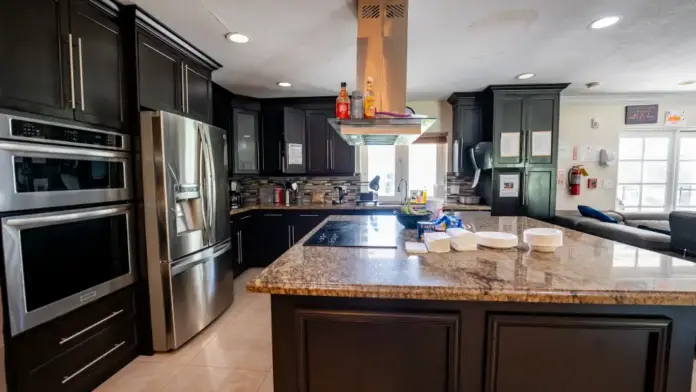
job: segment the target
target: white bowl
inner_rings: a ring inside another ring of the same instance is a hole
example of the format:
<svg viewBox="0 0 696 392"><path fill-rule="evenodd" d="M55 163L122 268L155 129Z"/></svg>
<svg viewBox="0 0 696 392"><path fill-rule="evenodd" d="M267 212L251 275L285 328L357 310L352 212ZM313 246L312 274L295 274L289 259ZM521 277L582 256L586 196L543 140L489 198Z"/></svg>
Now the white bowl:
<svg viewBox="0 0 696 392"><path fill-rule="evenodd" d="M505 249L516 247L518 244L518 236L510 233L500 232L477 232L476 235L478 244L484 246L492 248Z"/></svg>
<svg viewBox="0 0 696 392"><path fill-rule="evenodd" d="M533 251L546 252L553 252L559 247L563 245L563 233L561 230L550 228L534 228L523 231L523 241L528 244Z"/></svg>

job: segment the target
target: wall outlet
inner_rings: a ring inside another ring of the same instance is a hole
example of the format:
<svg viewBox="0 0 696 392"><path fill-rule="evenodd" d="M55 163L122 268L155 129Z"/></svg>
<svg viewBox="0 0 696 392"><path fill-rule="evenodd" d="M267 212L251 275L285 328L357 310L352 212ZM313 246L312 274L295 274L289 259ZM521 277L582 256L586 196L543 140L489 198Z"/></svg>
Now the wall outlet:
<svg viewBox="0 0 696 392"><path fill-rule="evenodd" d="M606 180L606 179L602 181L602 188L606 190L610 190L614 188L614 182L611 180Z"/></svg>
<svg viewBox="0 0 696 392"><path fill-rule="evenodd" d="M449 194L454 195L458 195L460 190L460 186L458 185L450 185L449 192Z"/></svg>

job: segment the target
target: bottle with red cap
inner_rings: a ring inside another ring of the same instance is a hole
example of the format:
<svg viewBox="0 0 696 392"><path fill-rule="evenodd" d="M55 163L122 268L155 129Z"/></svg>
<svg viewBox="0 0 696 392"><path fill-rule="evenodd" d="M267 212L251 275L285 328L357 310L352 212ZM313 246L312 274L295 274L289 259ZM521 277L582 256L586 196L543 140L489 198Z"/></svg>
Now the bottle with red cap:
<svg viewBox="0 0 696 392"><path fill-rule="evenodd" d="M336 103L336 119L350 119L350 100L349 96L347 92L347 86L346 82L341 82L341 89L337 98Z"/></svg>

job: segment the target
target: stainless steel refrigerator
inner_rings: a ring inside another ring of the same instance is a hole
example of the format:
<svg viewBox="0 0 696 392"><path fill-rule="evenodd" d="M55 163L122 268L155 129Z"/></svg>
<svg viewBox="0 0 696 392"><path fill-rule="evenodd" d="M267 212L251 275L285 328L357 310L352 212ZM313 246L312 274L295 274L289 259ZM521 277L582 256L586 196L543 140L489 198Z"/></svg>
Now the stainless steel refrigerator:
<svg viewBox="0 0 696 392"><path fill-rule="evenodd" d="M166 351L177 348L193 337L230 306L233 300L233 254L231 249L227 179L228 173L226 131L210 125L171 113L146 111L141 113L141 149L145 234L153 343L154 351Z"/></svg>

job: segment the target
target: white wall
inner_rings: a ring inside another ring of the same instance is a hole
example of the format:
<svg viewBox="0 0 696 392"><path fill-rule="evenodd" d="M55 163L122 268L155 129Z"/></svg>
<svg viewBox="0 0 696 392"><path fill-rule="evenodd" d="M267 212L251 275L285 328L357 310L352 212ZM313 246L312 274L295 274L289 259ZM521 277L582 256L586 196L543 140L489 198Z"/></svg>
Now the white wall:
<svg viewBox="0 0 696 392"><path fill-rule="evenodd" d="M624 131L645 130L657 131L662 130L671 132L676 128L663 126L666 110L685 110L688 127L696 127L696 97L692 94L656 94L637 96L601 96L561 97L559 127L559 146L567 145L569 153L567 157L559 155L558 170L563 170L566 177L570 166L584 164L590 178L598 178L598 189L587 189L587 178L582 180L581 196L570 196L567 190L567 179L564 185L558 185L556 210L575 210L580 203L604 210L614 209L618 168L617 163L609 167L602 167L596 162L581 162L572 160L572 151L575 146L588 145L605 148L616 153L618 159L618 147L620 134ZM648 125L624 125L625 105L659 104L658 124ZM609 180L613 183L611 189L602 189L602 180ZM601 125L598 129L591 129L591 121L594 117Z"/></svg>

